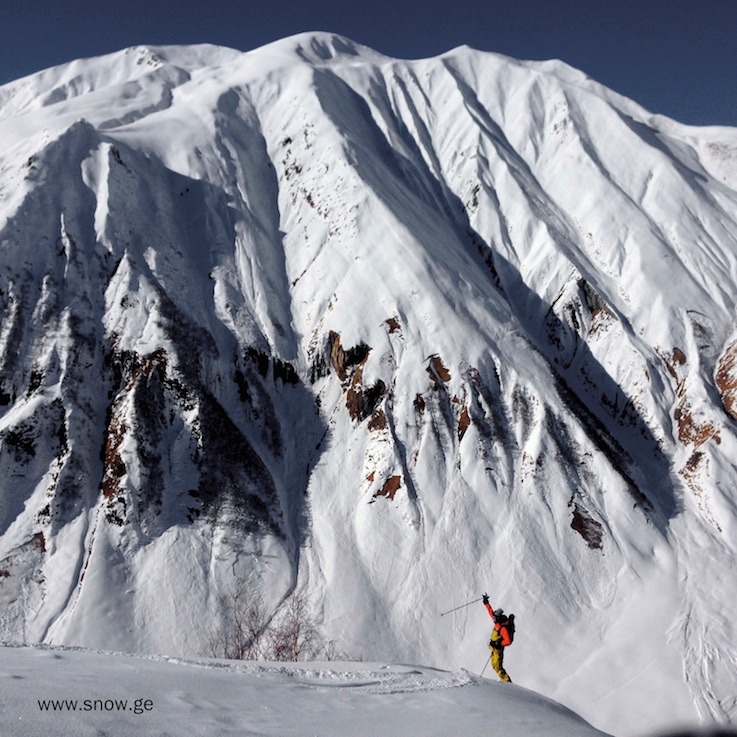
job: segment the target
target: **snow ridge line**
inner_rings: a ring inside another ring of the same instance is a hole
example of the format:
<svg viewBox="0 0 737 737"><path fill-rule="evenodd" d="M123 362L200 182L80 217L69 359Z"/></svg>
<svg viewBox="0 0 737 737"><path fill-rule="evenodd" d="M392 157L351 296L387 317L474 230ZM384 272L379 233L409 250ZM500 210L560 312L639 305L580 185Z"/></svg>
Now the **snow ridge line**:
<svg viewBox="0 0 737 737"><path fill-rule="evenodd" d="M251 661L232 661L188 659L157 655L148 655L87 649L82 647L45 645L41 643L30 645L16 642L0 641L0 648L30 649L58 653L84 653L132 659L138 659L204 669L233 671L261 678L287 678L299 685L316 689L324 688L339 689L361 689L370 694L380 695L438 691L474 685L483 680L464 669L457 671L446 671L422 666L384 665L355 670L356 663L347 662L344 670L339 667L340 661L336 661L336 667L324 667L316 662L313 666L294 664L262 664Z"/></svg>

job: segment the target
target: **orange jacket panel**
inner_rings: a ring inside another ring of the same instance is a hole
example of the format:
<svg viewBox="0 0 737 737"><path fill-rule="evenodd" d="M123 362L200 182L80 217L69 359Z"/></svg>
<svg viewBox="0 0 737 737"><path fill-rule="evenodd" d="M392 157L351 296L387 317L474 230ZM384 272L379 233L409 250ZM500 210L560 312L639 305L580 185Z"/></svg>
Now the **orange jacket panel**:
<svg viewBox="0 0 737 737"><path fill-rule="evenodd" d="M508 631L506 625L500 624L495 622L494 627L499 632L499 636L500 644L505 647L511 644L511 639ZM484 604L491 618L494 619L494 611L490 604Z"/></svg>

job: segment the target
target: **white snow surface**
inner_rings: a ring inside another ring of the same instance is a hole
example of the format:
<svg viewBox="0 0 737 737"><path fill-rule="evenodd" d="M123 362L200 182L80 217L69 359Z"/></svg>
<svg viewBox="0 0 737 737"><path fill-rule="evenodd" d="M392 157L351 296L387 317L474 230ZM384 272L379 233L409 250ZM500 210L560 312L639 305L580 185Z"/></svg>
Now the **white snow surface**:
<svg viewBox="0 0 737 737"><path fill-rule="evenodd" d="M571 711L523 687L486 680L465 671L450 672L424 667L370 663L251 663L147 657L65 649L2 647L0 651L0 680L3 690L0 728L3 734L26 737L52 733L55 737L202 735L209 737L343 737L350 734L359 737L444 737L488 734L490 727L512 737L606 737Z"/></svg>
<svg viewBox="0 0 737 737"><path fill-rule="evenodd" d="M560 62L523 62L463 47L433 59L396 61L331 33L302 34L247 53L210 46L139 48L67 64L0 86L0 638L189 659L203 656L209 631L228 618L222 599L241 577L277 618L291 592L304 593L325 640L367 661L427 664L416 671L388 665L389 680L446 684L397 699L459 700L469 720L485 718L487 701L496 709L522 698L552 722L568 718L540 697L478 681L491 623L480 603L440 616L488 591L493 603L517 614L517 637L505 661L514 682L573 708L599 730L633 736L676 723L727 723L737 718L737 640L734 615L737 479L737 130L692 128L649 113ZM295 670L112 658L59 650L73 674L87 657L129 679L138 668L155 682L184 678L153 719L180 698L182 727L193 683L206 671L203 700L247 730L247 716L224 708L228 689L250 688L258 700L274 678L322 725L321 710L354 708L349 671L313 676ZM12 672L53 662L56 651L7 649ZM413 734L410 720L388 695L381 704L405 726L387 733ZM359 666L361 690L385 681Z"/></svg>

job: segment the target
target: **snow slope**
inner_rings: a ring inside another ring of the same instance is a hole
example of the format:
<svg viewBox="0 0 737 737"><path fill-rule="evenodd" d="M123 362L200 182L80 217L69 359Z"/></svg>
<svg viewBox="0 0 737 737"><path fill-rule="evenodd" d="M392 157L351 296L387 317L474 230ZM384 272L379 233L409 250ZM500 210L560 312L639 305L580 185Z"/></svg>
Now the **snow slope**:
<svg viewBox="0 0 737 737"><path fill-rule="evenodd" d="M92 735L149 735L202 734L212 737L259 735L263 737L327 737L393 735L430 737L487 733L490 724L510 737L593 737L605 735L558 704L518 686L487 682L464 671L450 672L421 667L364 663L240 664L218 661L147 658L65 649L0 648L0 678L4 687L0 724L3 734L27 737L49 732L60 737Z"/></svg>
<svg viewBox="0 0 737 737"><path fill-rule="evenodd" d="M0 87L0 599L0 630L6 639L191 657L205 652L209 631L228 619L224 599L238 578L245 580L277 621L292 591L304 593L325 640L366 659L481 671L490 622L481 604L439 616L485 592L517 616L518 638L507 658L512 679L570 706L601 729L633 735L673 720L727 722L737 715L737 650L731 602L735 588L737 173L737 130L689 128L652 115L559 62L531 63L461 48L431 60L392 60L336 35L298 35L246 54L210 46L141 48L61 66Z"/></svg>

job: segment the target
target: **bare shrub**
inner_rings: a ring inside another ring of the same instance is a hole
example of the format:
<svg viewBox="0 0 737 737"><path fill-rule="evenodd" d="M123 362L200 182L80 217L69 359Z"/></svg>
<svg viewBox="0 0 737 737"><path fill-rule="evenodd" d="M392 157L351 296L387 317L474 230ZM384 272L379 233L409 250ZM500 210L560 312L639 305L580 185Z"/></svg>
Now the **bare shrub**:
<svg viewBox="0 0 737 737"><path fill-rule="evenodd" d="M226 619L222 627L209 631L205 646L207 656L237 660L254 660L261 658L261 643L264 633L266 621L262 596L259 592L251 593L245 579L239 578L225 597Z"/></svg>
<svg viewBox="0 0 737 737"><path fill-rule="evenodd" d="M210 657L240 660L298 661L303 660L360 660L337 649L336 642L332 640L325 642L322 638L315 618L310 614L308 598L304 591L294 592L287 598L273 619L268 621L261 593L251 593L246 579L238 578L223 600L224 620L221 626L210 630L206 638L204 654Z"/></svg>
<svg viewBox="0 0 737 737"><path fill-rule="evenodd" d="M286 601L283 609L267 631L266 638L268 644L267 653L267 659L278 661L293 661L314 659L317 655L320 647L320 640L318 630L314 619L309 615L307 598L304 592L294 592Z"/></svg>

